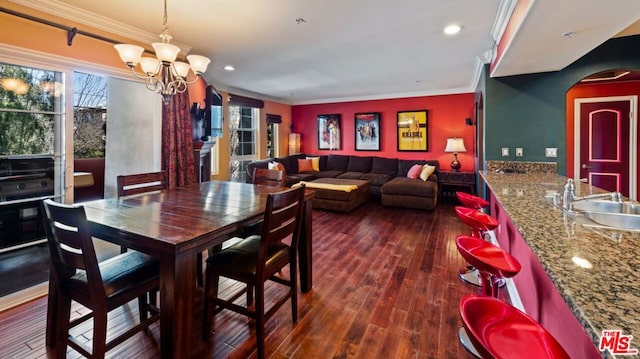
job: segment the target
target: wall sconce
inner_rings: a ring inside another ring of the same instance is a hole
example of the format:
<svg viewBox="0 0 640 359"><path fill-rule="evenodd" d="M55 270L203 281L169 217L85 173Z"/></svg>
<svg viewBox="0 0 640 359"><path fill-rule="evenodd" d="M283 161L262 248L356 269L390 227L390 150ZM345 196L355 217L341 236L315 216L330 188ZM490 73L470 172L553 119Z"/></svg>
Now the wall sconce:
<svg viewBox="0 0 640 359"><path fill-rule="evenodd" d="M289 136L289 155L298 154L300 153L300 134L298 133L290 133Z"/></svg>
<svg viewBox="0 0 640 359"><path fill-rule="evenodd" d="M456 172L461 168L461 164L457 158L457 152L467 152L462 138L449 138L446 145L445 152L451 152L454 154L454 158L450 165L453 171Z"/></svg>

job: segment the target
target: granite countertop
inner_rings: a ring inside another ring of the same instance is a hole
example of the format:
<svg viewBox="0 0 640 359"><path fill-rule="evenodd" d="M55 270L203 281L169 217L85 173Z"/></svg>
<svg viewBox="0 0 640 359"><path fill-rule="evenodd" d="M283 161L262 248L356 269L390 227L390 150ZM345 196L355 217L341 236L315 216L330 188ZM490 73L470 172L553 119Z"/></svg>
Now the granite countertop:
<svg viewBox="0 0 640 359"><path fill-rule="evenodd" d="M640 338L640 317L638 309L640 302L640 232L620 231L583 226L546 199L556 193L562 194L567 178L553 173L500 173L481 171L480 175L531 249L564 299L597 347L602 330L619 329L626 335ZM582 196L605 191L584 183L576 183L576 196ZM593 267L589 269L574 264L573 257L585 258ZM637 338L630 343L632 348L640 348L640 343Z"/></svg>

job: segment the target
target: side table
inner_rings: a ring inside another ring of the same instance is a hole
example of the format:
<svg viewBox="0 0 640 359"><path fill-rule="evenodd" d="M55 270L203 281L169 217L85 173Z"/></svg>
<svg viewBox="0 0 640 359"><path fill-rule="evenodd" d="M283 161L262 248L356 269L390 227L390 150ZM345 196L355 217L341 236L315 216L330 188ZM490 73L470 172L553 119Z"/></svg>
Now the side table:
<svg viewBox="0 0 640 359"><path fill-rule="evenodd" d="M438 178L439 198L445 200L455 200L455 192L459 190L475 195L476 177L475 172L465 172L461 171L457 172L449 171L440 171L438 174Z"/></svg>

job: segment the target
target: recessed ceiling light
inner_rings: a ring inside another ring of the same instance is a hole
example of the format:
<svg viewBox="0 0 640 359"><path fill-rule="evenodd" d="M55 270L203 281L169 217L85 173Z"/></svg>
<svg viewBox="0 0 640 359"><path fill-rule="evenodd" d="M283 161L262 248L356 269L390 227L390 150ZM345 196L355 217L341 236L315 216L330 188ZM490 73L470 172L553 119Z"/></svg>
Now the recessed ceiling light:
<svg viewBox="0 0 640 359"><path fill-rule="evenodd" d="M446 26L443 31L445 32L444 33L448 35L452 35L456 34L460 32L462 28L460 25L454 24L453 24Z"/></svg>
<svg viewBox="0 0 640 359"><path fill-rule="evenodd" d="M234 67L230 65L226 65L225 67L224 65L224 70L229 71L234 71L235 69Z"/></svg>

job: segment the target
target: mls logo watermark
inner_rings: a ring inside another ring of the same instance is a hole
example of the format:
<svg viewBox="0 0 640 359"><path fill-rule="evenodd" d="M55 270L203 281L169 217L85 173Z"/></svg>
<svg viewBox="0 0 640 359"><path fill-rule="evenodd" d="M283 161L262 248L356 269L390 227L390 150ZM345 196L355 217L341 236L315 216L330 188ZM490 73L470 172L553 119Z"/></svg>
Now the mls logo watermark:
<svg viewBox="0 0 640 359"><path fill-rule="evenodd" d="M609 350L611 354L616 355L638 355L638 350L634 348L631 348L631 341L634 337L631 335L627 335L623 334L621 330L603 330L601 337L600 335L599 350L602 351Z"/></svg>

